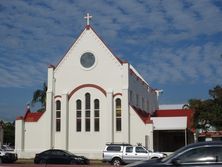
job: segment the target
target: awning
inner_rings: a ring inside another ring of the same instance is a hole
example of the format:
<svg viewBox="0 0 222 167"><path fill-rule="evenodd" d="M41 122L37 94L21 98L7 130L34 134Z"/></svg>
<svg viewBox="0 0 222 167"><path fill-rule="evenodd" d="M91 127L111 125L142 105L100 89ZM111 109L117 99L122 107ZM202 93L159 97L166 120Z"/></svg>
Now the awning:
<svg viewBox="0 0 222 167"><path fill-rule="evenodd" d="M154 130L182 130L187 128L187 117L151 117L151 121L152 119L153 121Z"/></svg>

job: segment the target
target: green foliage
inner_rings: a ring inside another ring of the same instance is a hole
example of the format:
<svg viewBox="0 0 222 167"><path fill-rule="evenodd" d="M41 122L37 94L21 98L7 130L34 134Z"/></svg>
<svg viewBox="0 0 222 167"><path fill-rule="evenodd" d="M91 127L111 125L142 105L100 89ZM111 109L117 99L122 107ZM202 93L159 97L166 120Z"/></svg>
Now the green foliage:
<svg viewBox="0 0 222 167"><path fill-rule="evenodd" d="M213 101L219 105L222 105L222 87L218 85L214 88L215 89L209 90L209 95L215 100Z"/></svg>
<svg viewBox="0 0 222 167"><path fill-rule="evenodd" d="M211 90L209 90L209 94L211 98L212 99L203 100L195 99L191 99L188 101L189 105L189 109L190 107L193 111L193 117L192 124L193 128L197 129L201 129L205 131L208 131L210 127L213 127L217 129L215 130L222 130L222 88L221 86L217 86Z"/></svg>
<svg viewBox="0 0 222 167"><path fill-rule="evenodd" d="M9 144L14 146L15 142L15 125L13 121L13 123L9 122L5 122L1 121L1 123L3 126L4 132L4 136L3 138L4 144Z"/></svg>
<svg viewBox="0 0 222 167"><path fill-rule="evenodd" d="M45 82L44 81L42 89L37 89L33 94L33 96L31 104L34 105L36 103L40 102L43 109L44 108L46 107L46 100L47 86Z"/></svg>

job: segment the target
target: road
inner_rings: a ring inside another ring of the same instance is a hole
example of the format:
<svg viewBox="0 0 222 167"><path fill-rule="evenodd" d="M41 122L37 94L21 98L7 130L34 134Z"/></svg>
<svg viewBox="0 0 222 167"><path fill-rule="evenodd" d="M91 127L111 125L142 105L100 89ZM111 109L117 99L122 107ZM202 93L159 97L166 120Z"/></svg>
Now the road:
<svg viewBox="0 0 222 167"><path fill-rule="evenodd" d="M97 164L87 165L50 165L52 164L48 165L50 164L45 165L35 164L18 164L14 163L16 164L0 164L0 167L89 167L87 166L91 167L94 166L94 167L98 166L99 167L113 167L110 165L105 165L107 164L101 165L102 164L96 165Z"/></svg>
<svg viewBox="0 0 222 167"><path fill-rule="evenodd" d="M0 164L0 167L79 167L77 166L85 167L89 167L87 166L94 167L113 167L113 166L107 163L103 163L100 161L90 161L90 165L66 165L62 164L64 165L52 164L35 164L34 165L33 160L19 160L14 163L8 164L9 163Z"/></svg>
<svg viewBox="0 0 222 167"><path fill-rule="evenodd" d="M111 165L107 164L99 164L83 165L59 165L55 164L57 165L49 164L45 164L47 165L41 164L21 164L15 163L13 164L0 164L0 167L93 167L91 166L96 167L96 166L101 167L112 167Z"/></svg>
<svg viewBox="0 0 222 167"><path fill-rule="evenodd" d="M113 166L107 163L102 163L102 162L98 160L93 160L95 161L91 160L90 162L90 165L59 165L55 164L57 165L51 164L34 164L32 159L28 159L30 160L19 160L12 164L6 164L8 163L2 164L0 164L0 167L76 167L80 166L83 167L89 167L87 166L94 167L111 167Z"/></svg>

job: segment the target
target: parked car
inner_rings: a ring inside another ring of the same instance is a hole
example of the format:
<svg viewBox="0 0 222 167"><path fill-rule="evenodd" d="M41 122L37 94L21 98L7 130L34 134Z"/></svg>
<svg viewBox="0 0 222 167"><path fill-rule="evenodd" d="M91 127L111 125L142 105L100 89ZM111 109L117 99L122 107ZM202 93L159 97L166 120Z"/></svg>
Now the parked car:
<svg viewBox="0 0 222 167"><path fill-rule="evenodd" d="M3 163L12 163L16 161L17 159L17 154L11 151L7 151L3 149L0 149L0 164Z"/></svg>
<svg viewBox="0 0 222 167"><path fill-rule="evenodd" d="M191 144L184 147L183 147L167 157L160 159L143 161L137 162L126 166L131 167L143 167L147 166L152 167L161 167L168 166L166 167L175 166L184 167L188 166L197 167L202 166L209 167L218 166L222 167L222 142L198 142L200 143Z"/></svg>
<svg viewBox="0 0 222 167"><path fill-rule="evenodd" d="M157 158L161 158L166 156L166 154L161 153L157 152L153 152L148 150L142 146L133 146L129 144L107 144L103 152L103 162L108 162L116 166L118 166L122 164L126 164L141 160L153 159Z"/></svg>
<svg viewBox="0 0 222 167"><path fill-rule="evenodd" d="M14 152L14 147L12 147L9 145L2 145L1 149L5 150L6 151L10 151Z"/></svg>
<svg viewBox="0 0 222 167"><path fill-rule="evenodd" d="M89 164L89 159L83 156L79 156L75 155L72 153L64 150L56 149L51 149L47 150L35 155L34 162L34 163L39 164Z"/></svg>

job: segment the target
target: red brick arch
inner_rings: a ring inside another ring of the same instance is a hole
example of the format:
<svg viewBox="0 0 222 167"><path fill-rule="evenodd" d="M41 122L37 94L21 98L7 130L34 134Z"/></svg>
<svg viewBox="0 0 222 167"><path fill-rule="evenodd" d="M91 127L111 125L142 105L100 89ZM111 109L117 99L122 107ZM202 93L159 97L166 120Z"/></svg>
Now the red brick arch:
<svg viewBox="0 0 222 167"><path fill-rule="evenodd" d="M122 93L115 93L113 96L113 97L118 96L122 96Z"/></svg>
<svg viewBox="0 0 222 167"><path fill-rule="evenodd" d="M91 87L92 88L98 89L100 91L106 96L106 91L101 87L97 85L93 84L84 84L82 85L81 85L72 90L68 96L68 99L70 99L73 95L74 94L79 90L83 88Z"/></svg>
<svg viewBox="0 0 222 167"><path fill-rule="evenodd" d="M63 97L61 95L57 95L53 97L55 98L54 99Z"/></svg>

